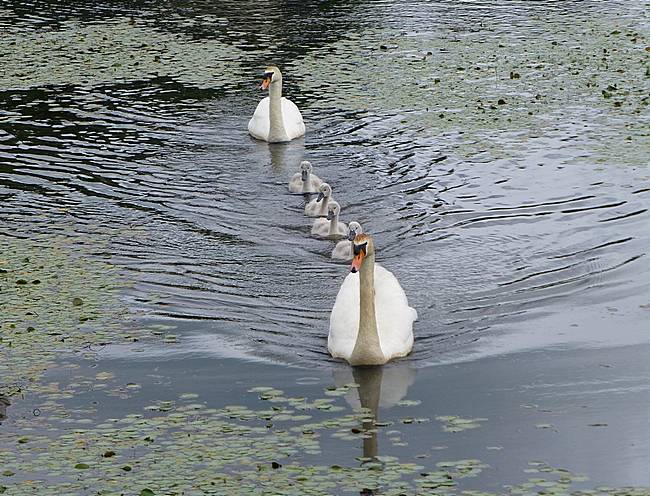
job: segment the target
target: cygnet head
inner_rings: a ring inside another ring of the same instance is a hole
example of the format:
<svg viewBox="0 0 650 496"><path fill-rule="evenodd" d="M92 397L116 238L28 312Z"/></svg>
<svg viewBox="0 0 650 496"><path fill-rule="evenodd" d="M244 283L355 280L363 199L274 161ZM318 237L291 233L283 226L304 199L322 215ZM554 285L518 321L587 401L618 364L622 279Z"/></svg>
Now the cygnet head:
<svg viewBox="0 0 650 496"><path fill-rule="evenodd" d="M357 222L353 221L349 223L348 228L348 240L353 241L357 235L362 234L363 232L362 226Z"/></svg>
<svg viewBox="0 0 650 496"><path fill-rule="evenodd" d="M359 271L365 258L370 256L374 256L374 246L371 235L366 234L361 234L356 236L353 242L353 259L351 267L351 272L355 273L355 272Z"/></svg>
<svg viewBox="0 0 650 496"><path fill-rule="evenodd" d="M282 81L282 75L279 69L275 66L268 66L265 70L261 87L261 89L266 90L269 86L271 84L277 83Z"/></svg>
<svg viewBox="0 0 650 496"><path fill-rule="evenodd" d="M312 171L313 169L311 163L308 161L302 161L300 165L301 175L302 181L306 181L307 180L309 175Z"/></svg>
<svg viewBox="0 0 650 496"><path fill-rule="evenodd" d="M330 197L332 193L332 189L328 183L322 183L319 189L319 193L317 198L316 201L319 202L325 197Z"/></svg>
<svg viewBox="0 0 650 496"><path fill-rule="evenodd" d="M338 217L340 213L340 205L335 201L331 201L328 205L327 220L332 220Z"/></svg>

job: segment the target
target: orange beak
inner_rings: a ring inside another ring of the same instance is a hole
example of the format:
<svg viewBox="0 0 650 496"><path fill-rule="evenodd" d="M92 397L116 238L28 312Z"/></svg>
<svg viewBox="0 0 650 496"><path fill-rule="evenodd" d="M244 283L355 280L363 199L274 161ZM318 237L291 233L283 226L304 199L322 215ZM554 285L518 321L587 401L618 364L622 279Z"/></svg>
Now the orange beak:
<svg viewBox="0 0 650 496"><path fill-rule="evenodd" d="M352 262L351 269L350 269L352 273L355 273L359 271L362 263L365 256L365 253L361 250L360 253L354 257Z"/></svg>
<svg viewBox="0 0 650 496"><path fill-rule="evenodd" d="M269 87L271 79L265 77L262 82L261 87L262 90L266 90Z"/></svg>

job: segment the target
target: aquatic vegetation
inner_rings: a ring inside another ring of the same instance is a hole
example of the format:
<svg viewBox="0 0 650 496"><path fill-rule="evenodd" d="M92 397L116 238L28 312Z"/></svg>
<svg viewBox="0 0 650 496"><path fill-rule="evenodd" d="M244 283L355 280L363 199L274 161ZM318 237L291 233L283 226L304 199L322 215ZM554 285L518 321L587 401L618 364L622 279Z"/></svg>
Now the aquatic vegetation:
<svg viewBox="0 0 650 496"><path fill-rule="evenodd" d="M493 493L462 490L463 479L477 477L490 467L479 459L445 460L420 456L418 462L426 461L429 467L384 455L365 456L331 465L310 464L307 456L322 454L322 440L328 436L340 439L336 434L344 430L356 432L353 441L362 443L364 436L376 434L378 427L367 428L374 416L368 409L353 413L338 415L318 409L320 404L331 404L332 398L285 398L282 391L268 387L257 387L250 392L258 395L260 409L237 405L209 409L191 393L183 393L175 399L162 401L140 413L131 413L90 426L72 418L69 426L50 425L48 429L37 432L27 427L11 444L5 439L0 450L0 464L2 468L0 491L10 495L78 493L92 487L93 494L118 494L127 489L134 494L157 495L259 494L270 492L281 494L338 494L349 491L375 491L389 495L421 493L438 494L488 495ZM524 483L503 487L510 495L542 491L546 494L568 494L587 478L539 461L532 461L524 472L535 475ZM592 491L584 490L571 494L650 494L650 490L598 488ZM283 398L283 405L267 409L263 405L272 398ZM298 407L320 417L313 422L310 415L297 415Z"/></svg>
<svg viewBox="0 0 650 496"><path fill-rule="evenodd" d="M513 25L458 31L455 25L441 24L434 33L429 25L413 25L407 34L390 29L372 27L334 43L327 52L310 55L294 63L295 69L305 74L303 91L314 96L313 105L325 110L335 108L390 117L394 128L407 130L413 142L424 136L434 135L445 141L450 136L463 141L466 158L487 151L514 156L526 150L530 141L543 136L554 136L560 128L574 136L577 148L590 150L589 159L604 162L643 164L649 152L646 115L650 97L647 92L648 64L648 30L638 24L638 15L610 14L573 16L571 23L541 14L531 16L525 26ZM335 85L336 91L323 91L321 81ZM504 37L503 30L516 32Z"/></svg>
<svg viewBox="0 0 650 496"><path fill-rule="evenodd" d="M368 407L352 413L341 404L344 396L358 390L362 385L354 383L324 389L322 398L293 397L273 386L250 387L249 394L257 396L258 406L229 405L218 408L208 407L195 392L180 392L176 398L158 399L140 411L96 421L93 409L63 407L66 401L82 390L103 391L109 396L127 397L143 387L133 381L121 384L113 372L103 370L75 376L66 384L43 381L43 372L56 364L77 372L80 365L60 361L74 353L91 357L94 349L113 342L134 343L147 337L163 341L168 328L124 332L123 307L118 295L124 283L114 267L88 257L69 240L42 235L29 241L1 236L2 340L0 350L3 395L25 392L42 397L41 409L49 415L37 421L17 421L10 432L0 434L0 493L10 495L79 493L91 489L94 494L118 494L126 489L140 495L207 494L248 494L272 491L284 494L339 494L346 491L379 491L383 494L410 494L416 491L432 494L480 494L461 490L463 479L477 477L490 467L479 459L441 460L440 455L420 454L412 461L365 451L364 456L330 465L309 462L312 456L324 456L324 439L358 446L382 434L396 447L407 445L401 431L391 430L395 424L408 429L429 420L407 416L398 421L375 422L375 414ZM585 478L534 461L525 471L537 476L518 486L506 486L510 494L524 494L536 488L551 494L561 494ZM478 427L485 418L438 417L447 433ZM641 490L601 489L580 494L650 494ZM401 408L417 407L419 400L400 400Z"/></svg>
<svg viewBox="0 0 650 496"><path fill-rule="evenodd" d="M36 236L27 240L0 235L0 378L0 395L8 396L39 390L39 379L46 370L70 354L92 354L94 350L113 342L124 340L120 332L125 310L118 293L124 284L115 268L108 264L92 259L63 236ZM96 379L101 381L111 378L105 373L98 373ZM134 334L128 340L138 339Z"/></svg>
<svg viewBox="0 0 650 496"><path fill-rule="evenodd" d="M487 418L477 418L467 419L456 416L438 416L435 418L443 423L442 428L443 432L449 432L454 433L477 428L481 426L481 423L487 421Z"/></svg>
<svg viewBox="0 0 650 496"><path fill-rule="evenodd" d="M57 30L22 32L2 38L0 42L0 55L4 62L3 89L26 89L51 85L80 85L89 86L147 80L158 77L173 76L174 80L200 87L220 88L232 81L233 71L241 57L241 50L231 45L214 40L193 43L191 37L165 32L126 17L105 22L85 23L75 20L64 21ZM29 65L24 64L25 59L30 61Z"/></svg>
<svg viewBox="0 0 650 496"><path fill-rule="evenodd" d="M377 491L382 494L491 494L462 488L464 483L493 469L475 452L456 459L439 444L414 456L404 454L414 431L419 437L429 419L403 413L376 421L368 408L352 413L342 400L357 393L358 384L327 387L320 398L292 395L269 385L249 389L256 405L209 405L191 389L170 397L146 397L141 408L122 404L122 411L102 420L92 407L71 406L70 399L81 392L103 393L112 400L150 393L143 384L99 368L81 373L77 363L64 363L71 355L91 359L109 343L141 343L149 338L171 347L184 338L168 326L124 326L125 305L119 300L123 282L116 268L90 257L69 239L43 236L27 240L1 236L0 241L0 422L0 494L182 494L334 494ZM356 127L366 114L386 121L380 130L354 129L365 153L374 153L370 145L389 129L397 129L406 140L450 143L459 157L521 155L541 134L554 141L574 135L576 160L634 164L647 162L647 29L630 17L576 15L573 23L559 24L543 16L531 15L527 32L544 32L544 36L507 35L491 28L457 33L447 26L405 33L391 26L362 28L320 48L298 54L289 66L301 86L300 97L312 116L322 110L330 117L322 131L324 147L341 128L331 123L339 119ZM266 57L267 49L165 31L144 20L122 17L100 22L63 21L52 29L9 30L0 40L4 90L53 87L62 94L81 88L167 78L182 85L238 93L250 76L249 62ZM496 491L501 494L650 495L647 488L586 488L584 477L536 460L523 470L528 481ZM427 432L440 436L425 443L447 443L452 452L457 438L485 431L487 419L438 416ZM324 462L329 443L357 449L380 436L388 453ZM16 404L24 394L42 399L32 419L3 420L6 394ZM45 374L56 366L71 373L69 382L56 382ZM31 121L35 114L6 113L5 120ZM539 437L552 437L553 424L539 424ZM207 31L225 20L201 16ZM398 407L418 407L419 399L399 400ZM199 22L195 19L175 19L176 24ZM12 11L1 9L0 16L13 17ZM431 146L415 152L430 156ZM340 117L349 110L355 118Z"/></svg>

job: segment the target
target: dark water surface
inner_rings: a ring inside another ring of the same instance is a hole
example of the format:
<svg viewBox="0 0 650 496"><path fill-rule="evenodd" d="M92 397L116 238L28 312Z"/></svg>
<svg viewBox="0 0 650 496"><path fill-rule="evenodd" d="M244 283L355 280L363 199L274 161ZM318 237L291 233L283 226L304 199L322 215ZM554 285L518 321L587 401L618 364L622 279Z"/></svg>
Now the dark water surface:
<svg viewBox="0 0 650 496"><path fill-rule="evenodd" d="M410 427L404 447L385 442L387 453L405 459L444 445L446 459L479 458L492 466L473 487L492 490L519 479L527 461L540 459L585 473L603 485L649 484L647 438L648 372L645 358L650 340L650 226L648 10L641 2L275 2L69 3L0 2L0 27L7 33L0 41L0 234L25 238L72 227L80 245L88 245L95 256L121 267L132 284L123 298L147 322L174 326L178 343L107 347L97 355L103 366L142 381L144 400L173 392L196 391L215 408L232 403L254 385L275 386L305 394L356 380L325 351L329 313L347 268L329 259L333 244L310 237L310 221L302 214L303 197L288 194L286 184L301 160L310 159L317 173L331 184L345 221L358 220L375 238L378 260L397 275L419 317L413 354L383 374L394 392L384 408L407 396L423 402L414 409L422 418L443 415L490 419L477 429L444 434L437 422ZM259 98L260 71L271 61L283 69L286 95L302 109L307 135L285 146L252 141L245 128ZM139 398L110 406L125 413L142 409ZM331 442L332 462L350 454ZM157 386L144 379L154 373L165 378Z"/></svg>

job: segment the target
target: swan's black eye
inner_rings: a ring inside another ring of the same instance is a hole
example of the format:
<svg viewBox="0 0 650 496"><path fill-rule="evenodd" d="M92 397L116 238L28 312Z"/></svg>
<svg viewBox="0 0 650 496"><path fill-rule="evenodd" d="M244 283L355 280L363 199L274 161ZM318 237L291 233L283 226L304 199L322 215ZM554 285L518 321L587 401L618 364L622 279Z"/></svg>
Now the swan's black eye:
<svg viewBox="0 0 650 496"><path fill-rule="evenodd" d="M355 244L353 249L354 253L354 255L359 255L362 251L365 257L366 254L367 242L361 245L357 245Z"/></svg>
<svg viewBox="0 0 650 496"><path fill-rule="evenodd" d="M268 80L272 79L273 73L274 72L265 72L263 78L266 79L270 79Z"/></svg>

